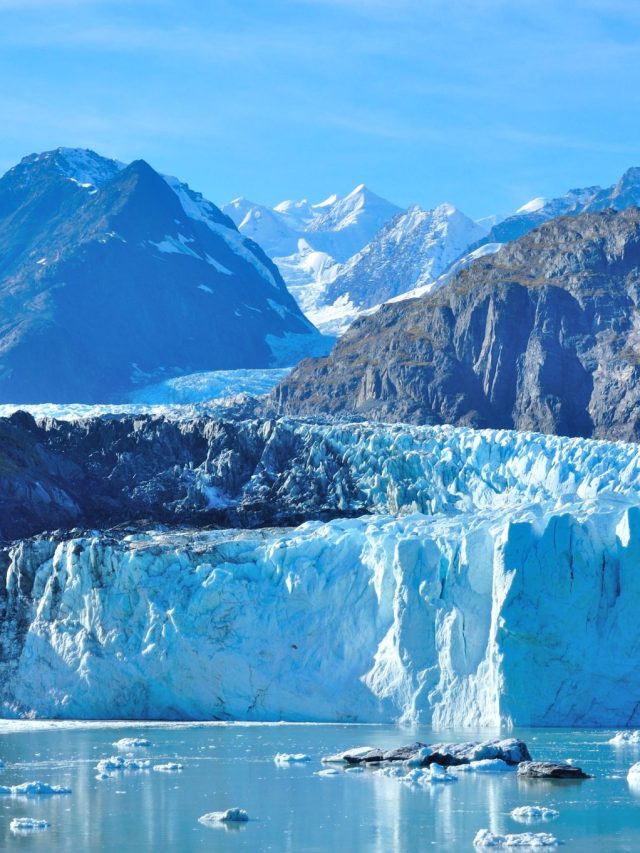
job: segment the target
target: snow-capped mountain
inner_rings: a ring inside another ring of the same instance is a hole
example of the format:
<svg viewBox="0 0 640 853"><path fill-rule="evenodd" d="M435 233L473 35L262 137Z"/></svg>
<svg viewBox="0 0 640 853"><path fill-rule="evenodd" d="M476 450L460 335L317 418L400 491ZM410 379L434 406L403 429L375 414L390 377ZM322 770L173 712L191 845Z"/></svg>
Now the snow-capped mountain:
<svg viewBox="0 0 640 853"><path fill-rule="evenodd" d="M362 184L343 197L333 195L316 205L305 201L284 201L272 208L252 203L245 199L239 198L224 206L223 211L233 219L241 233L256 241L271 258L280 259L296 253L298 249L298 241L302 239L314 250L325 253L342 264L371 240L380 227L402 209L375 194Z"/></svg>
<svg viewBox="0 0 640 853"><path fill-rule="evenodd" d="M353 319L365 309L370 308L412 290L434 282L462 255L471 244L481 239L487 230L469 218L451 204L443 204L431 210L424 210L414 205L404 213L399 214L381 228L370 243L343 265L333 280L327 283L323 294L324 308L319 312L310 311L310 316L326 317L333 313L343 332Z"/></svg>
<svg viewBox="0 0 640 853"><path fill-rule="evenodd" d="M402 210L360 184L344 197L332 195L321 202L312 204L305 200L300 201L286 200L271 208L238 198L223 207L223 211L232 218L241 233L258 243L275 262L288 286L303 311L317 314L317 309L326 303L324 296L325 287L335 279L344 263L354 256L372 240L381 227ZM323 322L323 314L318 314L324 332L334 333L332 322Z"/></svg>
<svg viewBox="0 0 640 853"><path fill-rule="evenodd" d="M269 367L294 358L295 349L310 353L326 344L300 310L274 265L256 244L238 232L230 218L178 179L161 175L141 159L126 165L85 150L59 149L25 158L0 180L0 400L4 402L106 401L127 392L135 383L192 371L239 367Z"/></svg>

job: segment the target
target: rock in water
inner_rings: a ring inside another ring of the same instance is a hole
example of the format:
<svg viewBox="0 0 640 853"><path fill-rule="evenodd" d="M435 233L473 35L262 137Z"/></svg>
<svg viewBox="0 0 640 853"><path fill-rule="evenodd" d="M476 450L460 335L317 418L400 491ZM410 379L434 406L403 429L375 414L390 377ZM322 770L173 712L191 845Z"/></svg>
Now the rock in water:
<svg viewBox="0 0 640 853"><path fill-rule="evenodd" d="M524 761L518 765L517 773L519 777L527 778L550 779L587 779L591 777L579 768L573 765L565 763L542 762L534 761Z"/></svg>

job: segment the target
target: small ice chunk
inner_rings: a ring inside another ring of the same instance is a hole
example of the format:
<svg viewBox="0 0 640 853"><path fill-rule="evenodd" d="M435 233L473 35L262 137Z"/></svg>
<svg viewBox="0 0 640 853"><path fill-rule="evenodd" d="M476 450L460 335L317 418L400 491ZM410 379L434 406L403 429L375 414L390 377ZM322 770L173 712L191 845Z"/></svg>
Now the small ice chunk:
<svg viewBox="0 0 640 853"><path fill-rule="evenodd" d="M39 832L48 829L51 824L46 820L27 817L19 817L11 820L9 827L11 832L18 835L27 834L34 832Z"/></svg>
<svg viewBox="0 0 640 853"><path fill-rule="evenodd" d="M456 772L475 772L479 773L508 772L512 772L516 770L516 766L508 764L501 759L480 759L482 760L473 761L468 764L458 765L450 768Z"/></svg>
<svg viewBox="0 0 640 853"><path fill-rule="evenodd" d="M422 747L415 752L411 757L404 762L405 766L410 767L421 767L424 759L430 755L432 751L430 747Z"/></svg>
<svg viewBox="0 0 640 853"><path fill-rule="evenodd" d="M548 847L557 846L559 843L557 838L551 834L547 833L522 833L501 835L495 834L486 828L478 831L474 839L474 846L482 848L489 847L523 847L527 848Z"/></svg>
<svg viewBox="0 0 640 853"><path fill-rule="evenodd" d="M38 781L34 781L12 786L0 786L0 794L4 795L21 796L38 796L61 795L72 794L71 789L61 786L52 785Z"/></svg>
<svg viewBox="0 0 640 853"><path fill-rule="evenodd" d="M99 774L108 774L126 770L133 771L150 769L151 763L149 759L127 758L120 756L112 756L105 759L101 759L95 767Z"/></svg>
<svg viewBox="0 0 640 853"><path fill-rule="evenodd" d="M446 783L458 781L456 777L448 772L447 769L437 764L433 764L425 768L414 768L401 777L401 781L411 784L429 785L435 783Z"/></svg>
<svg viewBox="0 0 640 853"><path fill-rule="evenodd" d="M274 758L274 762L279 765L285 765L310 762L311 760L309 755L301 753L292 754L286 753L277 753Z"/></svg>
<svg viewBox="0 0 640 853"><path fill-rule="evenodd" d="M234 807L222 812L214 812L203 815L199 818L199 822L206 824L232 822L246 822L250 819L248 813L244 810L238 807Z"/></svg>
<svg viewBox="0 0 640 853"><path fill-rule="evenodd" d="M154 765L152 769L157 772L172 773L181 772L184 766L180 763L174 762L168 762L163 764Z"/></svg>
<svg viewBox="0 0 640 853"><path fill-rule="evenodd" d="M347 763L347 756L353 758L357 758L371 752L373 748L369 746L365 746L345 750L343 752L332 755L322 757L322 763Z"/></svg>
<svg viewBox="0 0 640 853"><path fill-rule="evenodd" d="M147 748L151 746L151 742L147 739L143 737L131 737L127 738L123 738L113 743L113 746L122 751L128 751L143 748Z"/></svg>
<svg viewBox="0 0 640 853"><path fill-rule="evenodd" d="M405 769L401 766L396 765L396 766L383 767L373 771L373 775L383 776L391 778L399 778L404 777L406 773Z"/></svg>
<svg viewBox="0 0 640 853"><path fill-rule="evenodd" d="M636 745L640 744L640 730L627 730L623 731L618 731L607 743L618 746L629 745Z"/></svg>
<svg viewBox="0 0 640 853"><path fill-rule="evenodd" d="M524 823L532 823L536 821L546 821L554 819L559 816L559 812L551 808L541 806L533 805L531 806L523 806L515 808L511 811L511 817L515 820Z"/></svg>
<svg viewBox="0 0 640 853"><path fill-rule="evenodd" d="M321 777L330 777L343 775L342 771L335 768L328 768L315 772L314 775Z"/></svg>

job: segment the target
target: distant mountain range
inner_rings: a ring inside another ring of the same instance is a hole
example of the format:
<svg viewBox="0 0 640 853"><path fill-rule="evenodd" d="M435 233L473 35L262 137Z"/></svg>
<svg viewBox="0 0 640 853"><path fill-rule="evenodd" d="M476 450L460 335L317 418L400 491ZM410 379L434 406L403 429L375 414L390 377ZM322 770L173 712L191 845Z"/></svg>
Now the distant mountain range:
<svg viewBox="0 0 640 853"><path fill-rule="evenodd" d="M334 195L318 205L287 200L270 209L239 198L223 208L243 234L257 241L273 259L304 312L321 329L329 334L342 334L357 317L388 301L419 296L446 283L454 273L477 258L495 252L504 244L525 234L542 223L561 215L572 215L609 208L620 210L640 203L640 168L631 168L613 186L603 189L597 186L571 190L557 198L535 198L505 218L489 216L475 222L446 202L428 211L415 206L403 211L361 185L341 199Z"/></svg>
<svg viewBox="0 0 640 853"><path fill-rule="evenodd" d="M85 150L61 149L26 157L0 179L0 402L108 401L128 393L137 384L200 370L264 367L295 363L301 355L326 350L326 343L298 307L275 266L256 243L239 233L229 216L177 179L159 174L142 159L126 165Z"/></svg>

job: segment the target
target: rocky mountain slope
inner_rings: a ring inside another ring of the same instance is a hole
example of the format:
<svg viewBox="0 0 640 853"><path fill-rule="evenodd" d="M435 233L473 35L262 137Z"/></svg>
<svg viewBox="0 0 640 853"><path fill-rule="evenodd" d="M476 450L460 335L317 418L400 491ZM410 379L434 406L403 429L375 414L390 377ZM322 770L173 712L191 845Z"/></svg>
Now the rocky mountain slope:
<svg viewBox="0 0 640 853"><path fill-rule="evenodd" d="M291 359L293 349L323 347L319 334L303 315L275 267L256 244L241 235L227 215L176 179L162 176L141 159L127 166L83 150L60 149L25 158L0 179L0 402L107 401L125 393L139 381L149 381L181 373L218 368L273 366L280 358Z"/></svg>
<svg viewBox="0 0 640 853"><path fill-rule="evenodd" d="M326 359L306 360L272 393L278 411L293 414L356 412L371 418L419 423L446 423L524 429L571 435L640 440L640 340L637 321L640 298L640 209L630 208L622 212L608 211L555 219L462 270L445 287L422 298L384 306L375 314L358 320Z"/></svg>
<svg viewBox="0 0 640 853"><path fill-rule="evenodd" d="M622 210L628 207L640 205L640 168L632 167L625 172L616 184L606 188L595 186L569 190L565 195L551 199L542 197L531 200L520 208L512 215L497 223L480 242L495 243L504 243L516 239L547 221L562 215L577 215L584 212L601 211L607 209Z"/></svg>
<svg viewBox="0 0 640 853"><path fill-rule="evenodd" d="M0 547L0 702L3 714L72 718L314 720L423 723L438 726L639 726L637 648L640 458L637 446L500 431L356 424L177 422L143 419L48 425L34 432L33 421L17 415L0 442L3 475L7 475L7 446L18 460L33 452L37 466L15 468L11 483L33 483L6 515L7 479L1 488L3 521L18 518L19 508L62 500L51 488L54 482L78 503L85 520L140 510L166 518L197 519L197 504L236 505L238 521L277 520L279 505L305 519L332 510L332 521L311 521L293 530L122 529L57 532Z"/></svg>

